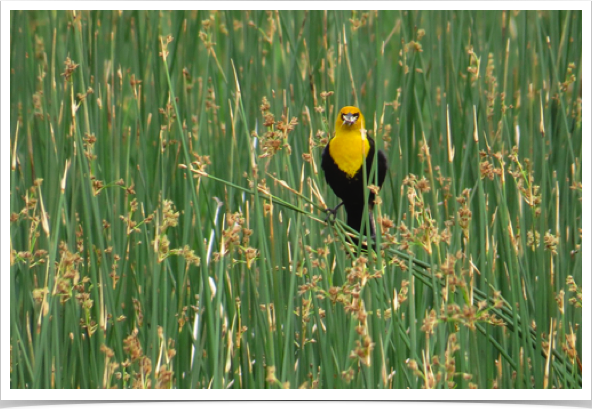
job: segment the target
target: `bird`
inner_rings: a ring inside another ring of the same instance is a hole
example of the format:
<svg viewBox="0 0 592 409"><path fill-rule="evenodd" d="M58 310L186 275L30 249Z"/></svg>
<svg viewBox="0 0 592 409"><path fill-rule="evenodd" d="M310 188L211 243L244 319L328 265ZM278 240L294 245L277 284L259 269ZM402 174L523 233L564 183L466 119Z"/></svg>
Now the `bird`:
<svg viewBox="0 0 592 409"><path fill-rule="evenodd" d="M388 162L386 154L380 149L377 153L377 181L371 174L375 153L375 141L367 135L364 117L360 109L354 106L345 106L340 110L335 123L335 134L323 150L321 160L321 168L323 169L326 181L336 195L342 202L332 209L326 209L330 216L335 216L339 207L344 206L347 214L347 225L364 235L365 228L362 224L365 205L364 179L363 172L365 159L366 165L366 184L382 187L388 171ZM368 197L368 210L370 225L370 235L375 241L375 225L372 211L374 206L375 196L374 192L370 191Z"/></svg>

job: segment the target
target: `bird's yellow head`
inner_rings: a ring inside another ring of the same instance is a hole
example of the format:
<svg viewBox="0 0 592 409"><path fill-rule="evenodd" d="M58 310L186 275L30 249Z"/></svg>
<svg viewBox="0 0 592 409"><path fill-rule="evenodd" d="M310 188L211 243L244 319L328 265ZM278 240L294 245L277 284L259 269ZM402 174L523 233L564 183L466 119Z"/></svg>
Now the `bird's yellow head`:
<svg viewBox="0 0 592 409"><path fill-rule="evenodd" d="M364 117L361 112L357 107L351 106L344 106L340 111L336 120L335 127L336 131L353 131L363 129L365 129L365 121Z"/></svg>

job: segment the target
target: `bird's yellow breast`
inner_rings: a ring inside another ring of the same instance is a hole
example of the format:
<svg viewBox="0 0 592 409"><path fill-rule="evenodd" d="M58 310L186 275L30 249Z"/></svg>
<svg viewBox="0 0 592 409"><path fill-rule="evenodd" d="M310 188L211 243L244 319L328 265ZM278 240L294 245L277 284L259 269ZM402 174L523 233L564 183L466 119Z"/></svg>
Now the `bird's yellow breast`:
<svg viewBox="0 0 592 409"><path fill-rule="evenodd" d="M342 129L337 132L335 137L330 141L329 152L339 169L346 173L351 179L362 166L370 148L365 129L358 129L346 130Z"/></svg>

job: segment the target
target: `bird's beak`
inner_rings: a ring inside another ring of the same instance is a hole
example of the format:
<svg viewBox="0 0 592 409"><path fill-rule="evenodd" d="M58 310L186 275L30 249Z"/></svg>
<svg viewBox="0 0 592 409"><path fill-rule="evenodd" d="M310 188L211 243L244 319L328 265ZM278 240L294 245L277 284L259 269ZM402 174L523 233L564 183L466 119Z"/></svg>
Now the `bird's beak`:
<svg viewBox="0 0 592 409"><path fill-rule="evenodd" d="M346 114L343 116L344 120L343 125L352 125L356 122L357 118L352 114Z"/></svg>

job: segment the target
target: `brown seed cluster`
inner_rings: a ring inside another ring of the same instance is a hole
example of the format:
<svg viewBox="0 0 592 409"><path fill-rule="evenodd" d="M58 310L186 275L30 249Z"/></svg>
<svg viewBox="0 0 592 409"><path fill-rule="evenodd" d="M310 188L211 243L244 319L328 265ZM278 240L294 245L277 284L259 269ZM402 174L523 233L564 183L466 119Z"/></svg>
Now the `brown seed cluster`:
<svg viewBox="0 0 592 409"><path fill-rule="evenodd" d="M263 126L268 130L262 135L255 135L259 138L262 151L263 149L263 154L259 155L260 158L273 156L284 148L289 155L291 152L291 148L288 142L289 135L294 129L298 123L297 117L292 117L289 121L285 114L281 114L281 120L276 121L274 114L271 111L269 102L266 97L264 97L260 108L264 118Z"/></svg>
<svg viewBox="0 0 592 409"><path fill-rule="evenodd" d="M78 68L79 64L77 64L68 56L64 62L65 67L65 71L61 74L65 79L66 81L70 81L72 75L74 71Z"/></svg>
<svg viewBox="0 0 592 409"><path fill-rule="evenodd" d="M577 308L582 308L582 288L576 284L574 278L570 274L566 280L567 287L569 292L575 295L568 301Z"/></svg>

